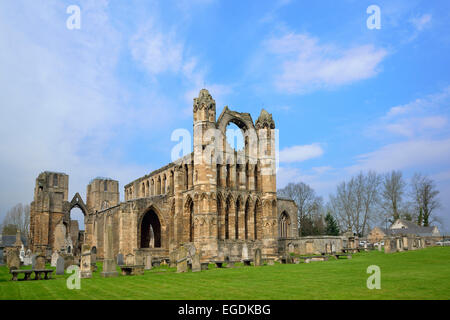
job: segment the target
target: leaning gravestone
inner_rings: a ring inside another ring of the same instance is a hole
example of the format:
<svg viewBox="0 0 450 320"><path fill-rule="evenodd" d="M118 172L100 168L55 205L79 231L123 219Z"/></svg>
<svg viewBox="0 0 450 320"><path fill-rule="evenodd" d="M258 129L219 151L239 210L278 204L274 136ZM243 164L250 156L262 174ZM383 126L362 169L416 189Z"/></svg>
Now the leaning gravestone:
<svg viewBox="0 0 450 320"><path fill-rule="evenodd" d="M65 265L65 259L62 257L60 255L57 259L56 264L56 275L64 275Z"/></svg>
<svg viewBox="0 0 450 320"><path fill-rule="evenodd" d="M117 265L121 266L124 265L124 259L123 254L119 253L117 256Z"/></svg>
<svg viewBox="0 0 450 320"><path fill-rule="evenodd" d="M261 266L262 264L261 251L258 247L256 250L255 248L254 259L254 266Z"/></svg>
<svg viewBox="0 0 450 320"><path fill-rule="evenodd" d="M56 263L59 256L58 252L55 251L52 255L51 260L51 265L52 267L56 267Z"/></svg>
<svg viewBox="0 0 450 320"><path fill-rule="evenodd" d="M192 272L197 272L201 271L200 255L197 253L198 254L194 254L194 256L192 258Z"/></svg>
<svg viewBox="0 0 450 320"><path fill-rule="evenodd" d="M177 273L186 272L188 271L187 262L187 254L188 256L187 250L183 247L182 247L178 250L177 265Z"/></svg>

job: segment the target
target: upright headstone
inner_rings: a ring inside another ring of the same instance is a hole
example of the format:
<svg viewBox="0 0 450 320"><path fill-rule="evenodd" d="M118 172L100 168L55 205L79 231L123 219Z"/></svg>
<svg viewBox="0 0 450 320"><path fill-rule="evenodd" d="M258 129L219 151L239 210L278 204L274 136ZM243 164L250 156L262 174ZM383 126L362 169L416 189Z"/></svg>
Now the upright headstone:
<svg viewBox="0 0 450 320"><path fill-rule="evenodd" d="M256 248L254 254L254 266L261 266L262 264L261 250L258 248Z"/></svg>
<svg viewBox="0 0 450 320"><path fill-rule="evenodd" d="M114 260L113 251L113 235L112 218L110 215L107 219L107 224L104 233L104 253L103 270L101 274L104 277L117 277L118 273L116 269L116 264Z"/></svg>
<svg viewBox="0 0 450 320"><path fill-rule="evenodd" d="M19 252L19 258L22 264L24 261L25 253L24 246L22 245Z"/></svg>
<svg viewBox="0 0 450 320"><path fill-rule="evenodd" d="M65 265L65 259L61 256L60 255L57 259L56 264L56 275L64 275Z"/></svg>
<svg viewBox="0 0 450 320"><path fill-rule="evenodd" d="M92 277L91 264L91 250L89 245L84 244L82 247L82 252L80 266L80 278L90 278Z"/></svg>
<svg viewBox="0 0 450 320"><path fill-rule="evenodd" d="M56 252L53 252L51 259L51 265L52 267L56 267L56 263L58 258L59 258L59 256L58 252L54 251Z"/></svg>
<svg viewBox="0 0 450 320"><path fill-rule="evenodd" d="M294 253L294 248L295 250L294 244L290 243L289 242L288 249L289 254L290 253Z"/></svg>
<svg viewBox="0 0 450 320"><path fill-rule="evenodd" d="M17 248L8 248L7 253L7 265L10 270L20 269L20 261L19 252Z"/></svg>
<svg viewBox="0 0 450 320"><path fill-rule="evenodd" d="M132 254L130 253L126 255L125 260L125 265L130 266L135 265L135 256Z"/></svg>
<svg viewBox="0 0 450 320"><path fill-rule="evenodd" d="M32 262L31 255L26 254L24 258L24 260L23 265L28 266L32 264Z"/></svg>
<svg viewBox="0 0 450 320"><path fill-rule="evenodd" d="M37 254L32 254L31 257L31 261L32 269L35 269L36 264L36 260Z"/></svg>
<svg viewBox="0 0 450 320"><path fill-rule="evenodd" d="M331 246L331 253L336 253L336 248L334 243L332 243Z"/></svg>
<svg viewBox="0 0 450 320"><path fill-rule="evenodd" d="M96 256L97 252L96 247L92 247L91 252L91 270L92 272L96 272L97 270L97 266L96 262L97 262Z"/></svg>
<svg viewBox="0 0 450 320"><path fill-rule="evenodd" d="M145 270L149 270L152 269L152 257L151 255L147 255L145 258Z"/></svg>
<svg viewBox="0 0 450 320"><path fill-rule="evenodd" d="M201 270L200 256L197 252L192 258L192 272L200 272Z"/></svg>
<svg viewBox="0 0 450 320"><path fill-rule="evenodd" d="M123 254L119 253L117 256L117 265L121 266L124 265L124 259Z"/></svg>
<svg viewBox="0 0 450 320"><path fill-rule="evenodd" d="M44 255L37 255L34 269L39 270L45 269L45 262L46 260Z"/></svg>
<svg viewBox="0 0 450 320"><path fill-rule="evenodd" d="M65 270L72 265L76 264L74 263L74 259L73 255L65 254L63 256L62 254L62 258L64 259L64 268Z"/></svg>
<svg viewBox="0 0 450 320"><path fill-rule="evenodd" d="M249 260L248 248L247 243L244 243L242 247L242 260Z"/></svg>
<svg viewBox="0 0 450 320"><path fill-rule="evenodd" d="M188 254L186 249L182 246L178 251L177 264L177 273L186 272L188 271L187 260Z"/></svg>

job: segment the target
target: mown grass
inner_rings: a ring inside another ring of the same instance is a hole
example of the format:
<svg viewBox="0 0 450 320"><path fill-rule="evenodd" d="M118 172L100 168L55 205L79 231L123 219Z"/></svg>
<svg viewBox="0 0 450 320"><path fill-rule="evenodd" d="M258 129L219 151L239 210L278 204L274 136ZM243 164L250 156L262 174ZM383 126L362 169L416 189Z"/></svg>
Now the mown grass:
<svg viewBox="0 0 450 320"><path fill-rule="evenodd" d="M160 300L171 299L205 300L212 299L267 299L271 300L308 299L450 299L450 247L434 247L421 250L386 254L377 251L355 254L352 259L331 260L326 262L313 262L308 264L288 265L277 264L271 266L218 269L211 268L207 271L196 273L185 273L177 274L175 269L164 266L147 271L144 276L120 276L116 278L104 278L100 276L101 264L92 279L81 279L81 290L69 290L66 285L66 280L70 275L56 276L51 280L13 282L6 267L0 267L0 299L48 299L52 300L101 299L156 299ZM369 290L366 286L368 275L366 271L369 265L378 265L381 270L381 290Z"/></svg>

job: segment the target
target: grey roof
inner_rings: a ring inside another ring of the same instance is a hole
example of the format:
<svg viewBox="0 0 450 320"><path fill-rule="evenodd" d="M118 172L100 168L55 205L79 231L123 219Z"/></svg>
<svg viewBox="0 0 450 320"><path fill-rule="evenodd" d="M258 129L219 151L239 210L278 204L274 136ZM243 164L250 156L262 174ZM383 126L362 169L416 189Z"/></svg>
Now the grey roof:
<svg viewBox="0 0 450 320"><path fill-rule="evenodd" d="M434 226L420 226L411 221L401 220L399 221L401 222L407 226L407 228L391 229L382 229L383 232L387 235L409 234L414 234L420 236L433 236L433 232Z"/></svg>
<svg viewBox="0 0 450 320"><path fill-rule="evenodd" d="M0 247L11 247L15 244L16 240L16 235L0 235ZM27 246L27 240L25 236L23 235L21 235L21 239L24 246Z"/></svg>

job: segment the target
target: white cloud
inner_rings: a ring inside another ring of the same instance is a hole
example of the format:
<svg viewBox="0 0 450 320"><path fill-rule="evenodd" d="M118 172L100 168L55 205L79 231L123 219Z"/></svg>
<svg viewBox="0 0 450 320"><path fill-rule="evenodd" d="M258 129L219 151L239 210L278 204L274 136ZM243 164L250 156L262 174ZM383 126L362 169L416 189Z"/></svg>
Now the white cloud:
<svg viewBox="0 0 450 320"><path fill-rule="evenodd" d="M318 89L331 88L348 84L373 77L379 72L379 65L386 56L388 51L380 48L376 48L372 45L363 45L347 49L339 48L330 44L320 44L318 39L305 34L288 33L279 38L272 38L264 43L268 51L277 57L281 69L275 79L275 85L281 92L296 93L303 93Z"/></svg>
<svg viewBox="0 0 450 320"><path fill-rule="evenodd" d="M141 63L151 75L157 75L166 72L172 72L176 73L180 71L183 66L183 53L184 47L182 42L177 39L175 30L164 33L156 27L156 23L150 20L146 25L141 27L135 35L130 39L130 47L133 58Z"/></svg>
<svg viewBox="0 0 450 320"><path fill-rule="evenodd" d="M393 107L373 125L368 130L369 135L379 135L385 132L396 135L411 138L418 138L435 134L440 133L448 129L448 118L446 114L450 100L450 85L438 93L426 96L426 97L417 99L407 104Z"/></svg>
<svg viewBox="0 0 450 320"><path fill-rule="evenodd" d="M288 147L280 151L279 154L280 162L288 163L299 162L314 158L320 157L324 152L320 144L315 143L308 145L300 145L296 146Z"/></svg>
<svg viewBox="0 0 450 320"><path fill-rule="evenodd" d="M390 144L386 145L375 151L358 156L356 164L348 168L349 172L354 173L363 170L374 170L380 172L393 170L414 169L427 169L433 166L448 165L448 159L450 159L450 139L434 140L422 139L424 140L413 140Z"/></svg>
<svg viewBox="0 0 450 320"><path fill-rule="evenodd" d="M18 202L27 202L32 200L34 181L40 172L46 170L66 172L70 177L70 195L77 191L83 193L89 180L96 176L109 176L123 183L140 176L149 169L133 164L124 166L121 149L137 130L146 129L145 134L149 136L148 128L151 121L152 133L168 123L171 106L166 103L164 108L158 108L164 99L149 93L152 98L147 101L145 107L127 104L128 93L116 77L116 68L122 45L120 32L114 29L107 13L107 1L80 1L82 22L80 30L67 30L66 25L66 8L58 1L47 1L43 3L24 1L0 2L0 83L1 89L0 117L3 121L0 127L0 154L0 209L4 210ZM10 12L21 13L11 17Z"/></svg>

